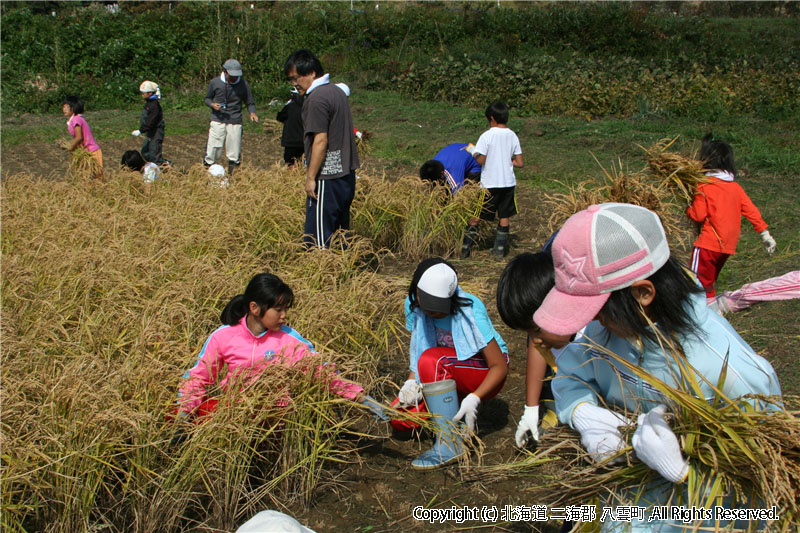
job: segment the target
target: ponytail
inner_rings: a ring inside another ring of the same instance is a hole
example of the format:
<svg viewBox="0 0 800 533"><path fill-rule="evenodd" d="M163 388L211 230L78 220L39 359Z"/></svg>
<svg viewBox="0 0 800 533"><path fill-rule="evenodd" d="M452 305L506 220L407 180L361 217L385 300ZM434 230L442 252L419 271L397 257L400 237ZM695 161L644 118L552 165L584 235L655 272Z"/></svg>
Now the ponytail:
<svg viewBox="0 0 800 533"><path fill-rule="evenodd" d="M220 321L225 325L235 325L248 313L248 302L243 293L236 296L226 305L221 314Z"/></svg>
<svg viewBox="0 0 800 533"><path fill-rule="evenodd" d="M237 295L226 305L221 314L221 322L226 325L236 325L249 311L249 302L255 302L259 307L262 314L267 309L279 305L292 306L294 298L292 289L275 275L268 273L261 273L253 277L248 284L244 294Z"/></svg>

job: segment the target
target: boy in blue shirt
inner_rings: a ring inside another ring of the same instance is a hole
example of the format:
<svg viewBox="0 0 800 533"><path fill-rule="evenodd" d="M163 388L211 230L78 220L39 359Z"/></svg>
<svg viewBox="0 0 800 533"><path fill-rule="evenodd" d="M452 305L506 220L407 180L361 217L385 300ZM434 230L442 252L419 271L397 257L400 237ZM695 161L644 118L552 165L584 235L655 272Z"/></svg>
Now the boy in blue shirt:
<svg viewBox="0 0 800 533"><path fill-rule="evenodd" d="M420 169L420 176L422 180L445 183L450 186L452 195L456 193L463 185L467 179L476 181L480 178L481 166L474 158L468 148L475 146L464 143L452 143L441 150L430 160L424 163Z"/></svg>
<svg viewBox="0 0 800 533"><path fill-rule="evenodd" d="M509 233L510 217L517 214L515 191L516 181L513 168L522 168L524 164L519 138L507 125L509 113L507 105L498 101L490 103L485 114L491 128L482 134L472 152L473 157L482 166L481 179L481 187L485 190L480 217L474 216L469 220L461 251L461 258L468 257L478 234L477 226L480 220L494 221L496 215L500 219L492 252L497 257L502 259L505 254Z"/></svg>

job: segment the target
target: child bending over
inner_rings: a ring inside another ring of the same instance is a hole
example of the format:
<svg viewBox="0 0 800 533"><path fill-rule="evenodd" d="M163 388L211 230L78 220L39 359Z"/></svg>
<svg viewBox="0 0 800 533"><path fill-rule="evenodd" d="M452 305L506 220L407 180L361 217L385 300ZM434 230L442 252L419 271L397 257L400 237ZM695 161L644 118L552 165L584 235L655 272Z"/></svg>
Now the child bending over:
<svg viewBox="0 0 800 533"><path fill-rule="evenodd" d="M412 278L405 304L406 327L411 332L409 374L397 397L402 407L418 405L424 399L428 411L440 416L433 420L437 424L435 445L412 461L412 468L423 470L441 467L461 457L465 452L462 436L453 430L450 421L464 420L470 430L475 431L478 410L480 403L497 395L504 385L508 370L508 350L504 341L494 329L484 305L477 297L463 291L458 284L458 277L452 266L442 258L430 258L419 263Z"/></svg>
<svg viewBox="0 0 800 533"><path fill-rule="evenodd" d="M63 115L68 117L67 125L69 133L73 138L73 142L66 148L73 153L79 147L84 148L90 155L95 164L95 168L94 177L100 179L104 177L103 168L102 152L95 140L91 129L83 116L84 110L84 104L78 96L69 96L65 98L62 108Z"/></svg>
<svg viewBox="0 0 800 533"><path fill-rule="evenodd" d="M572 335L585 326L584 338L589 342L569 344L558 359L558 370L552 384L558 418L580 433L582 443L595 462L615 463L627 445L620 427L636 428L632 438L633 455L659 475L643 494L619 493L619 506L639 501L654 505L669 505L674 484L679 485L678 493L685 491L690 462L683 455L680 443L665 418L666 398L640 374L631 371L629 365L636 366L674 388L686 388L682 377L689 371L699 386L697 393L706 401L713 401L719 389L728 398L761 408L774 409L775 398L762 402L757 395L777 397L782 392L773 367L750 348L725 319L710 309L692 275L672 258L659 216L644 208L628 204L608 203L590 206L566 221L553 243L552 252L556 283L532 318L540 329L539 338ZM625 528L668 531L680 529L681 523L648 523L648 517L630 522L604 521L602 529ZM675 354L665 348L664 338L676 344L681 353ZM607 407L623 410L623 414Z"/></svg>

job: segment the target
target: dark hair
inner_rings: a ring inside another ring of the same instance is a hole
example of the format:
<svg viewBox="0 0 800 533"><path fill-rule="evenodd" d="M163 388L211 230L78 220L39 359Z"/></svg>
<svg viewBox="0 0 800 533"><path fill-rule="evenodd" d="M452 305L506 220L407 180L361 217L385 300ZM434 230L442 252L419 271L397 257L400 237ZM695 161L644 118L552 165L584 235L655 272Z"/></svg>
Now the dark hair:
<svg viewBox="0 0 800 533"><path fill-rule="evenodd" d="M662 267L648 278L654 285L656 294L647 311L650 321L654 324L654 328L648 328L648 322L643 315L641 306L632 294L631 287L613 291L601 311L606 321L612 323L627 337L643 337L657 342L659 334L671 340L680 334L698 333L698 327L686 302L691 294L703 292L687 269L677 260L671 257Z"/></svg>
<svg viewBox="0 0 800 533"><path fill-rule="evenodd" d="M428 160L421 167L419 172L421 180L434 181L439 181L443 179L443 173L445 169L443 163L437 160Z"/></svg>
<svg viewBox="0 0 800 533"><path fill-rule="evenodd" d="M548 293L555 285L555 271L551 254L547 252L521 253L510 260L504 269L498 282L496 299L498 311L503 322L512 329L526 331L535 327L533 315L540 306Z"/></svg>
<svg viewBox="0 0 800 533"><path fill-rule="evenodd" d="M423 259L418 265L413 275L408 291L408 295L411 310L419 306L417 299L417 288L420 280L424 272L429 268L437 264L443 263L457 272L452 264L440 257ZM458 291L456 291L451 298L451 305L450 314L456 314L460 308L471 304L470 299L458 297Z"/></svg>
<svg viewBox="0 0 800 533"><path fill-rule="evenodd" d="M722 140L714 138L712 133L709 133L703 137L699 156L706 170L723 170L735 175L736 171L734 163L733 149L728 143Z"/></svg>
<svg viewBox="0 0 800 533"><path fill-rule="evenodd" d="M505 103L498 101L490 103L485 112L485 115L487 119L493 118L499 124L507 124L509 116L509 108Z"/></svg>
<svg viewBox="0 0 800 533"><path fill-rule="evenodd" d="M145 166L146 162L140 152L136 150L127 150L123 155L121 161L121 166L136 171L141 171L144 166Z"/></svg>
<svg viewBox="0 0 800 533"><path fill-rule="evenodd" d="M259 306L261 314L271 307L279 305L293 306L294 296L291 288L278 277L269 273L261 273L253 277L248 284L244 294L237 295L226 305L221 314L221 322L226 325L235 325L249 312L249 302L254 302Z"/></svg>
<svg viewBox="0 0 800 533"><path fill-rule="evenodd" d="M65 97L64 104L69 105L75 115L84 113L84 104L80 97L73 95Z"/></svg>
<svg viewBox="0 0 800 533"><path fill-rule="evenodd" d="M304 49L300 49L293 52L286 61L284 67L284 74L288 76L291 67L295 67L296 71L299 75L307 75L314 71L315 77L319 77L324 74L324 70L319 60L310 50Z"/></svg>

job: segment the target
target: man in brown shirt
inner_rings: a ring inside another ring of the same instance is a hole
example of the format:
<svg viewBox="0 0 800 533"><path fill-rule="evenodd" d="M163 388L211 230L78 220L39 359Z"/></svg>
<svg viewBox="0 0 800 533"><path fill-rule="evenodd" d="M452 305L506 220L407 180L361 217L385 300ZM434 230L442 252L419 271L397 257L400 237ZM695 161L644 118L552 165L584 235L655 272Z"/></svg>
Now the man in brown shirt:
<svg viewBox="0 0 800 533"><path fill-rule="evenodd" d="M341 89L329 82L330 75L325 73L318 58L308 50L302 49L293 52L285 63L284 72L293 86L306 97L302 112L304 128L306 171L305 191L307 196L304 243L309 247L327 248L330 243L331 235L339 229L350 230L350 208L355 192L355 171L359 165L352 118L347 97Z"/></svg>

